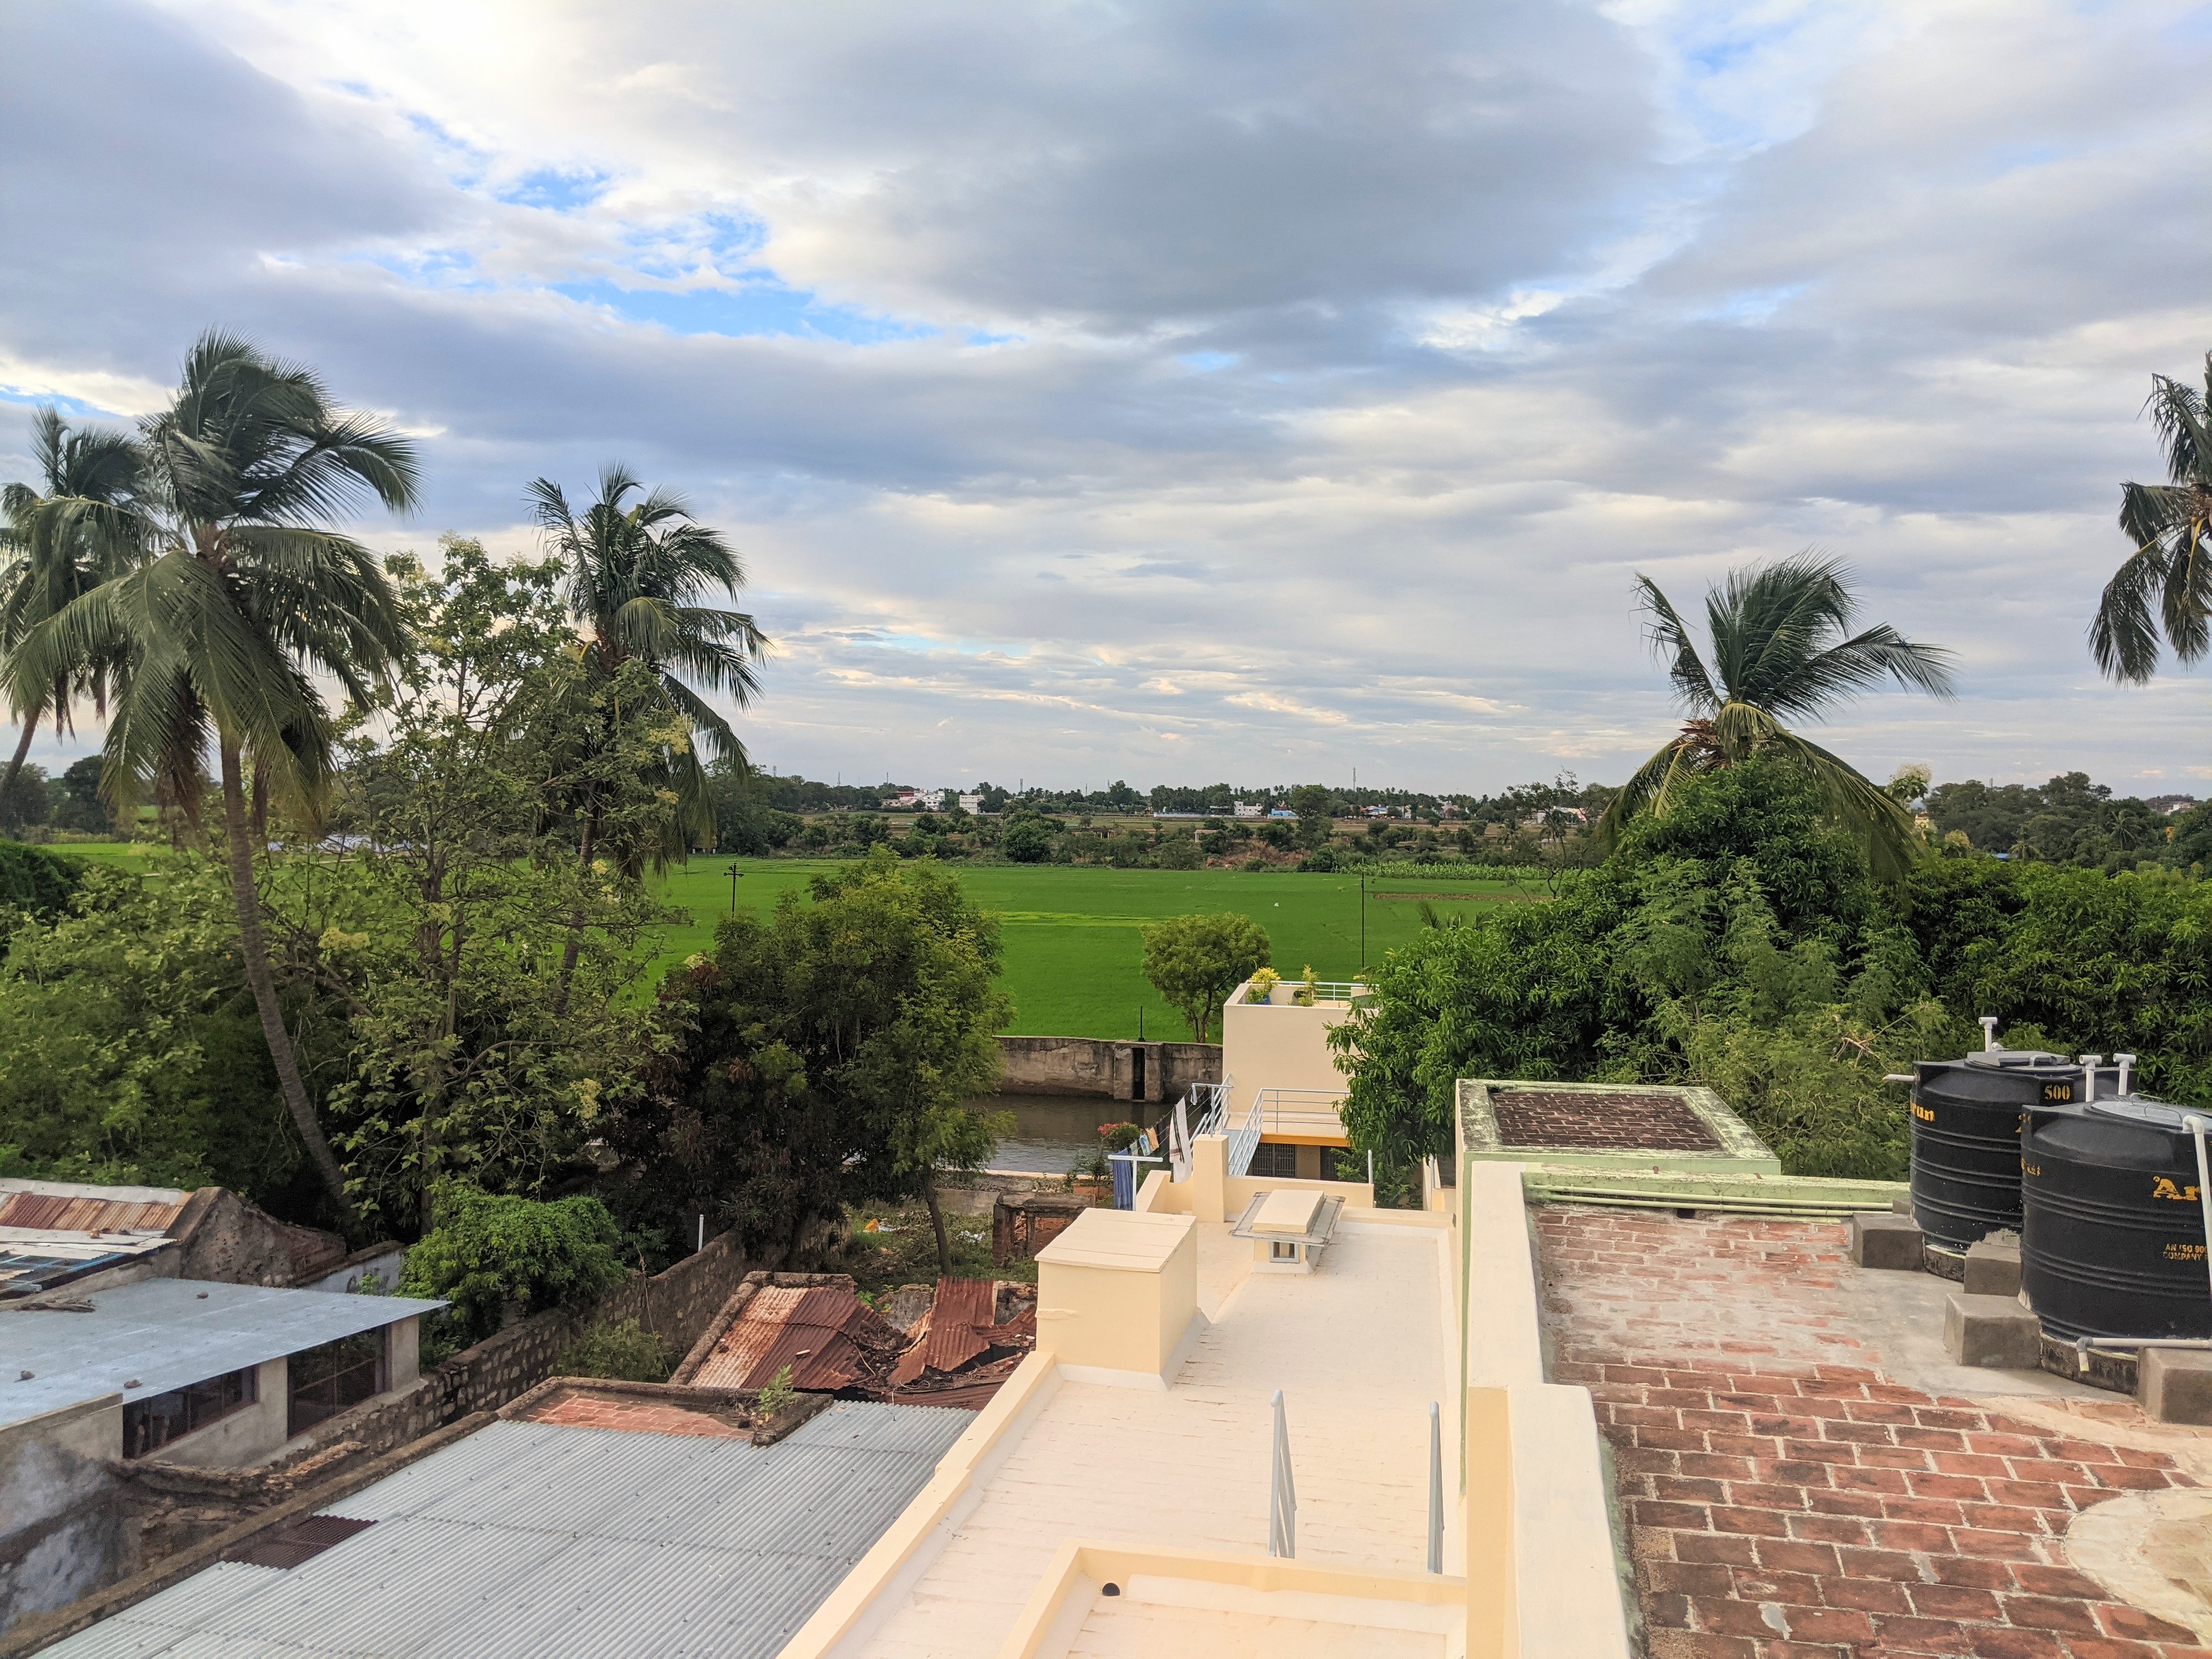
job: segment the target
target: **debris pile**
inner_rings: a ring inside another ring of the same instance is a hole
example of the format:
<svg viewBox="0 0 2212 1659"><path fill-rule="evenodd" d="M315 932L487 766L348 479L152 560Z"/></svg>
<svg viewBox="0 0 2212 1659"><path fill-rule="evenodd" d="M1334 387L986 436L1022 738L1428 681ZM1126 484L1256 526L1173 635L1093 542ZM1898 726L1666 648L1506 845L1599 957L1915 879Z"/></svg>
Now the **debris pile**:
<svg viewBox="0 0 2212 1659"><path fill-rule="evenodd" d="M848 1275L754 1273L732 1296L671 1381L702 1388L757 1390L788 1370L791 1387L858 1399L980 1409L1035 1345L1035 1286L980 1279L940 1279L935 1287L904 1285L877 1307L862 1301Z"/></svg>

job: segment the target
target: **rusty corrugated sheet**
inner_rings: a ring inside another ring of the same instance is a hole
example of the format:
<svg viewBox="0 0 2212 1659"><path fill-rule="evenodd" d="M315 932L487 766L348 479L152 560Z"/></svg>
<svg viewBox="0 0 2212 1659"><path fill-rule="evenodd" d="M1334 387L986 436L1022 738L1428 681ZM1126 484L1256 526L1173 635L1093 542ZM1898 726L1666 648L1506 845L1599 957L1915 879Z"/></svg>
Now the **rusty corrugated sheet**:
<svg viewBox="0 0 2212 1659"><path fill-rule="evenodd" d="M995 1325L995 1284L992 1280L940 1279L931 1318L925 1364L930 1369L950 1373L985 1352L991 1345L987 1333Z"/></svg>
<svg viewBox="0 0 2212 1659"><path fill-rule="evenodd" d="M805 1390L834 1391L851 1388L873 1373L879 1375L903 1340L849 1289L825 1286L803 1288L766 1286L753 1294L692 1380L695 1386L750 1389L762 1388L788 1366L793 1386Z"/></svg>
<svg viewBox="0 0 2212 1659"><path fill-rule="evenodd" d="M49 1231L94 1233L111 1231L161 1232L174 1221L182 1204L107 1200L80 1196L16 1191L0 1193L0 1226Z"/></svg>
<svg viewBox="0 0 2212 1659"><path fill-rule="evenodd" d="M895 1389L889 1397L895 1403L980 1410L986 1406L1021 1362L1021 1356L1016 1355L974 1367L952 1377L933 1377L913 1385Z"/></svg>

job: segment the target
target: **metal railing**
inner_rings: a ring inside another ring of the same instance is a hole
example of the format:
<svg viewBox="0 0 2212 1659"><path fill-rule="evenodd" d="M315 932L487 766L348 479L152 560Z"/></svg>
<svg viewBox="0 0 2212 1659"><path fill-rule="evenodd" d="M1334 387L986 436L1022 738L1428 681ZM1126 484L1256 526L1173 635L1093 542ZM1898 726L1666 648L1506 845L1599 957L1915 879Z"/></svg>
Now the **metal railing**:
<svg viewBox="0 0 2212 1659"><path fill-rule="evenodd" d="M1179 1182L1188 1180L1191 1173L1191 1142L1195 1136L1220 1133L1234 1085L1233 1077L1217 1084L1195 1084L1189 1086L1170 1116L1168 1145L1173 1181Z"/></svg>
<svg viewBox="0 0 2212 1659"><path fill-rule="evenodd" d="M1345 1133L1339 1108L1346 1095L1346 1091L1285 1088L1269 1088L1258 1091L1254 1103L1263 1133L1305 1137L1340 1136Z"/></svg>
<svg viewBox="0 0 2212 1659"><path fill-rule="evenodd" d="M1426 1571L1434 1574L1442 1574L1444 1526L1440 1417L1438 1402L1431 1402L1429 1408L1430 1443L1429 1492Z"/></svg>
<svg viewBox="0 0 2212 1659"><path fill-rule="evenodd" d="M1289 1447L1285 1400L1282 1391L1277 1389L1273 1394L1273 1433L1270 1486L1269 1556L1287 1559L1294 1559L1297 1498Z"/></svg>
<svg viewBox="0 0 2212 1659"><path fill-rule="evenodd" d="M1256 1096L1254 1103L1243 1123L1228 1132L1226 1174L1232 1178L1248 1175L1255 1152L1262 1136L1262 1109L1260 1099Z"/></svg>
<svg viewBox="0 0 2212 1659"><path fill-rule="evenodd" d="M1364 981L1312 981L1285 979L1278 981L1273 990L1285 994L1286 1000L1277 1002L1272 994L1267 1003L1255 1006L1308 1006L1297 1002L1298 996L1310 989L1315 1005L1348 1003L1360 997L1373 994L1373 987Z"/></svg>

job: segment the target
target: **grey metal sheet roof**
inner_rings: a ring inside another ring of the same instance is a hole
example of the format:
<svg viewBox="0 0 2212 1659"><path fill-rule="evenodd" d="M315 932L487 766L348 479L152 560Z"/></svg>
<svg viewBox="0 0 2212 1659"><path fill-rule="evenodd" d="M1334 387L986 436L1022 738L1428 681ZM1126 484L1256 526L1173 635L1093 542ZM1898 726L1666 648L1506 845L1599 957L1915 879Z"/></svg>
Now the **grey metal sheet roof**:
<svg viewBox="0 0 2212 1659"><path fill-rule="evenodd" d="M940 1456L976 1419L976 1413L964 1409L854 1401L842 1403L812 1418L789 1436L786 1443L802 1445L839 1445L863 1450L893 1451L926 1450Z"/></svg>
<svg viewBox="0 0 2212 1659"><path fill-rule="evenodd" d="M938 1459L975 1419L968 1411L839 1401L776 1446L756 1448L744 1440L529 1423L495 1423L333 1506L330 1511L380 1522L289 1571L228 1565L206 1571L47 1651L53 1659L771 1659L931 1477ZM164 1645L114 1647L118 1626L164 1634Z"/></svg>
<svg viewBox="0 0 2212 1659"><path fill-rule="evenodd" d="M268 1582L277 1569L246 1563L217 1562L207 1569L117 1614L117 1621L186 1630L197 1628L233 1602Z"/></svg>
<svg viewBox="0 0 2212 1659"><path fill-rule="evenodd" d="M0 1310L0 1425L112 1393L122 1393L128 1399L149 1396L443 1307L440 1301L362 1296L158 1278L90 1293L93 1312Z"/></svg>

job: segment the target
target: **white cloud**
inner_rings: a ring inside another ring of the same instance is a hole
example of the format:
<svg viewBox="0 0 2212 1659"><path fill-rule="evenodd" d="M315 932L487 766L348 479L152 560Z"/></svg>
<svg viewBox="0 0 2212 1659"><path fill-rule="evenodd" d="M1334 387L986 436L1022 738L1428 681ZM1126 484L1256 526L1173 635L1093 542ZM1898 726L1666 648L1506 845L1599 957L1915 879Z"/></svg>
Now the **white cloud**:
<svg viewBox="0 0 2212 1659"><path fill-rule="evenodd" d="M0 476L19 476L27 398L131 414L151 405L193 331L219 321L319 364L341 393L422 434L433 491L422 523L364 526L381 545L422 544L449 526L517 549L520 486L539 472L580 482L611 456L681 488L747 550L755 610L779 644L750 730L770 763L849 775L1344 777L1492 787L1561 768L1618 777L1665 734L1668 711L1626 602L1630 573L1645 568L1685 601L1735 561L1820 543L1861 568L1871 611L1960 650L1967 694L1956 704L1872 698L1830 732L1872 770L1924 757L1943 774L2030 778L2080 765L2118 782L2193 765L2203 688L2187 678L2126 693L2093 679L2081 628L2120 550L2109 526L2118 481L2156 465L2138 410L2149 371L2188 374L2211 341L2202 85L2212 39L2183 4L2081 9L2041 0L1656 0L1326 9L658 4L120 0L0 14L0 205L50 232L1 246Z"/></svg>

